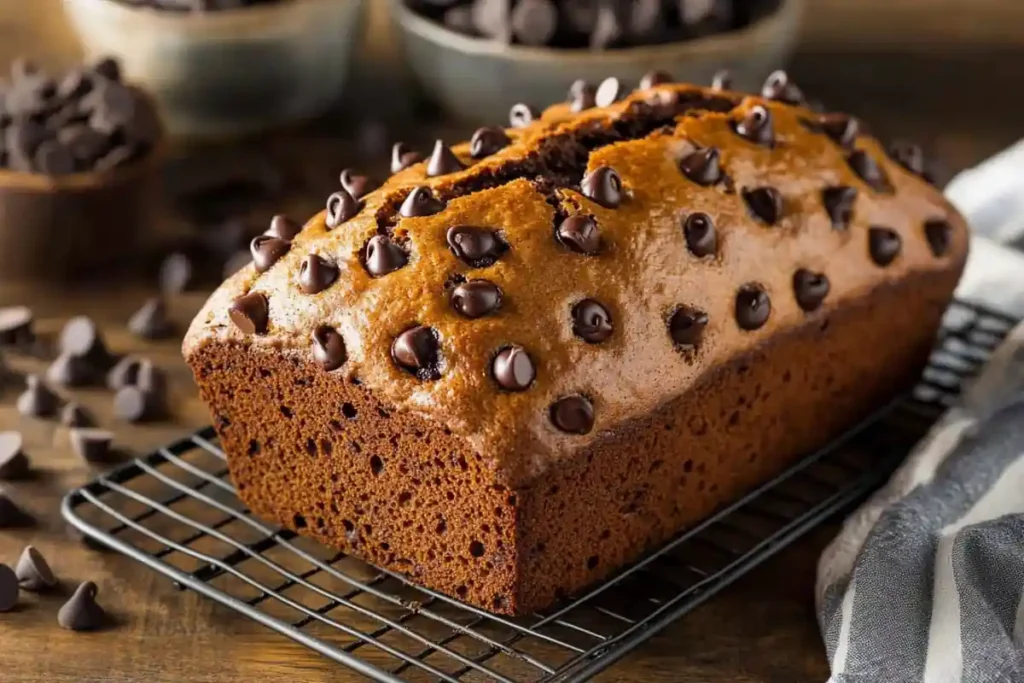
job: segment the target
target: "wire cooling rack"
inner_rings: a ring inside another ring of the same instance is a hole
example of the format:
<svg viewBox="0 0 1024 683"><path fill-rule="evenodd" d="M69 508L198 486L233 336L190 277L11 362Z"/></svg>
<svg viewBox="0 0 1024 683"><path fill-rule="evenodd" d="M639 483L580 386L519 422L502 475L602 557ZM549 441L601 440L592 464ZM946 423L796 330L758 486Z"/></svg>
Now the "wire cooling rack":
<svg viewBox="0 0 1024 683"><path fill-rule="evenodd" d="M488 614L252 517L236 497L212 429L205 429L116 469L69 493L63 503L63 515L86 535L170 577L179 587L192 589L376 681L562 682L587 680L834 513L858 501L881 482L942 411L955 400L965 379L975 374L1015 322L1004 315L957 302L950 309L927 371L912 395L891 403L821 450L609 580L545 612L514 619Z"/></svg>

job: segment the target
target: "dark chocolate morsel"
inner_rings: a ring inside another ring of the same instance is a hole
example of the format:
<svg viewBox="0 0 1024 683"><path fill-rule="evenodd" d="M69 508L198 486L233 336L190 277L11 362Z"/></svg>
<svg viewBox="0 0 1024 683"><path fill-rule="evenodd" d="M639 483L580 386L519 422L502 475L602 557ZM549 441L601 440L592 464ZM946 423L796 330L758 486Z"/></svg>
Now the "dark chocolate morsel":
<svg viewBox="0 0 1024 683"><path fill-rule="evenodd" d="M403 217L419 217L432 215L437 213L445 208L445 203L434 196L429 188L423 186L419 186L412 189L412 190L403 202L400 208L400 215Z"/></svg>
<svg viewBox="0 0 1024 683"><path fill-rule="evenodd" d="M703 257L715 254L717 246L717 236L714 224L710 216L702 212L695 212L688 215L683 222L683 230L688 250L695 256Z"/></svg>
<svg viewBox="0 0 1024 683"><path fill-rule="evenodd" d="M567 100L570 105L570 110L577 113L585 110L594 107L596 103L596 89L586 81L582 79L578 79L570 85Z"/></svg>
<svg viewBox="0 0 1024 683"><path fill-rule="evenodd" d="M108 464L111 459L111 446L114 436L112 432L106 430L91 428L73 428L69 434L69 439L72 449L79 458L88 464ZM125 417L119 413L117 417Z"/></svg>
<svg viewBox="0 0 1024 683"><path fill-rule="evenodd" d="M95 367L105 370L113 365L113 356L108 352L99 329L93 321L86 316L74 316L63 327L59 337L58 346L60 353L84 358Z"/></svg>
<svg viewBox="0 0 1024 683"><path fill-rule="evenodd" d="M333 229L355 216L362 207L362 203L357 200L345 190L340 190L331 194L328 198L326 208L325 226L329 230Z"/></svg>
<svg viewBox="0 0 1024 683"><path fill-rule="evenodd" d="M423 160L422 155L412 149L403 142L398 142L393 145L390 168L391 173L397 173Z"/></svg>
<svg viewBox="0 0 1024 683"><path fill-rule="evenodd" d="M903 140L893 142L889 149L889 153L890 157L910 172L923 178L931 182L927 169L924 153L922 149L919 145Z"/></svg>
<svg viewBox="0 0 1024 683"><path fill-rule="evenodd" d="M425 326L417 326L406 330L397 336L391 346L391 356L395 363L400 367L414 374L421 379L437 379L440 375L438 366L439 360L439 342L437 334L433 329Z"/></svg>
<svg viewBox="0 0 1024 683"><path fill-rule="evenodd" d="M509 117L510 125L514 128L524 128L540 118L540 112L524 103L517 103L510 108Z"/></svg>
<svg viewBox="0 0 1024 683"><path fill-rule="evenodd" d="M519 0L512 9L509 21L512 33L521 44L538 46L548 44L554 35L558 21L558 12L552 0Z"/></svg>
<svg viewBox="0 0 1024 683"><path fill-rule="evenodd" d="M624 23L624 19L621 15L621 6L607 2L600 2L597 7L593 30L589 33L589 47L593 50L602 50L622 43L626 32L626 27Z"/></svg>
<svg viewBox="0 0 1024 683"><path fill-rule="evenodd" d="M447 242L452 253L468 265L477 268L490 266L508 249L508 245L504 242L494 230L487 228L462 225L451 227L447 232Z"/></svg>
<svg viewBox="0 0 1024 683"><path fill-rule="evenodd" d="M17 604L19 596L19 582L15 572L6 565L0 563L0 613L12 610Z"/></svg>
<svg viewBox="0 0 1024 683"><path fill-rule="evenodd" d="M668 328L670 336L676 345L683 348L691 348L699 345L708 322L708 317L706 313L697 309L687 306L678 306L671 314L668 321Z"/></svg>
<svg viewBox="0 0 1024 683"><path fill-rule="evenodd" d="M59 406L59 398L41 379L38 375L29 375L25 377L26 387L15 403L18 411L22 416L44 418L54 416Z"/></svg>
<svg viewBox="0 0 1024 683"><path fill-rule="evenodd" d="M342 170L339 176L339 180L342 188L358 201L369 192L376 188L376 184L368 176L356 174L354 170L346 168Z"/></svg>
<svg viewBox="0 0 1024 683"><path fill-rule="evenodd" d="M9 481L24 478L30 470L30 462L23 449L23 439L21 433L14 431L0 432L0 479Z"/></svg>
<svg viewBox="0 0 1024 683"><path fill-rule="evenodd" d="M721 169L719 151L713 147L708 147L691 152L680 160L679 167L683 174L692 181L704 186L712 185L720 181L724 175Z"/></svg>
<svg viewBox="0 0 1024 683"><path fill-rule="evenodd" d="M66 388L87 386L92 383L96 376L96 370L92 368L86 358L74 356L63 352L49 365L45 373L46 380L53 385Z"/></svg>
<svg viewBox="0 0 1024 683"><path fill-rule="evenodd" d="M150 417L149 402L146 392L137 386L126 386L116 392L113 401L113 413L120 420L131 423L139 422Z"/></svg>
<svg viewBox="0 0 1024 683"><path fill-rule="evenodd" d="M735 303L735 315L737 323L742 330L751 331L761 328L768 320L771 310L771 303L768 295L760 285L754 284L745 284L737 291Z"/></svg>
<svg viewBox="0 0 1024 683"><path fill-rule="evenodd" d="M658 70L651 70L643 75L639 83L639 89L649 89L665 83L670 83L674 80L671 75L664 71Z"/></svg>
<svg viewBox="0 0 1024 683"><path fill-rule="evenodd" d="M618 208L623 198L622 180L617 171L609 166L600 166L584 176L581 182L581 191L583 195L602 206L606 208Z"/></svg>
<svg viewBox="0 0 1024 683"><path fill-rule="evenodd" d="M794 294L800 308L808 312L818 309L830 291L830 282L825 274L804 269L799 269L794 273L793 282Z"/></svg>
<svg viewBox="0 0 1024 683"><path fill-rule="evenodd" d="M952 226L947 220L939 218L927 220L924 225L925 236L931 251L935 257L941 257L946 255L951 245L952 239Z"/></svg>
<svg viewBox="0 0 1024 683"><path fill-rule="evenodd" d="M804 96L800 89L793 83L787 73L782 70L777 70L768 76L762 88L762 96L767 99L779 101L794 105L804 104Z"/></svg>
<svg viewBox="0 0 1024 683"><path fill-rule="evenodd" d="M569 216L560 223L556 230L556 236L559 241L571 250L580 253L590 255L596 254L601 246L600 234L594 219L589 216Z"/></svg>
<svg viewBox="0 0 1024 683"><path fill-rule="evenodd" d="M726 69L723 69L718 71L712 76L711 89L715 91L726 91L732 89L733 81L732 75L730 71Z"/></svg>
<svg viewBox="0 0 1024 683"><path fill-rule="evenodd" d="M434 177L457 172L466 168L440 138L435 143L432 153L428 161L427 168L427 177Z"/></svg>
<svg viewBox="0 0 1024 683"><path fill-rule="evenodd" d="M888 193L893 191L891 184L884 171L872 157L862 150L858 150L851 153L847 158L849 166L864 182L877 192Z"/></svg>
<svg viewBox="0 0 1024 683"><path fill-rule="evenodd" d="M55 140L46 140L39 145L34 155L34 171L53 176L72 174L75 170L75 159L69 147Z"/></svg>
<svg viewBox="0 0 1024 683"><path fill-rule="evenodd" d="M381 277L402 268L408 261L408 257L404 250L393 242L385 235L376 235L367 242L364 252L364 261L367 272L374 277Z"/></svg>
<svg viewBox="0 0 1024 683"><path fill-rule="evenodd" d="M751 189L743 190L743 197L751 215L769 225L773 225L781 218L783 211L783 199L779 191L771 187L759 187Z"/></svg>
<svg viewBox="0 0 1024 683"><path fill-rule="evenodd" d="M15 572L21 589L33 592L39 592L54 588L58 585L57 579L45 558L34 546L29 545L23 551L16 566Z"/></svg>
<svg viewBox="0 0 1024 683"><path fill-rule="evenodd" d="M139 338L152 340L168 338L174 331L174 325L168 316L164 300L160 297L150 297L127 321L127 329Z"/></svg>
<svg viewBox="0 0 1024 683"><path fill-rule="evenodd" d="M95 73L111 81L121 81L121 70L118 60L112 57L104 57L95 63L92 68Z"/></svg>
<svg viewBox="0 0 1024 683"><path fill-rule="evenodd" d="M125 356L116 363L107 373L106 382L108 389L115 391L125 386L130 386L136 384L139 370L142 360L133 356Z"/></svg>
<svg viewBox="0 0 1024 683"><path fill-rule="evenodd" d="M613 326L610 313L601 303L594 299L588 298L580 301L572 307L572 329L574 334L590 344L597 344L605 341L613 334Z"/></svg>
<svg viewBox="0 0 1024 683"><path fill-rule="evenodd" d="M738 135L754 143L770 146L774 143L775 138L772 117L768 109L761 105L752 106L740 121L735 124L735 130Z"/></svg>
<svg viewBox="0 0 1024 683"><path fill-rule="evenodd" d="M5 490L0 489L0 530L6 529L21 528L32 526L34 522L34 518L17 503L10 496Z"/></svg>
<svg viewBox="0 0 1024 683"><path fill-rule="evenodd" d="M502 290L495 284L485 279L474 279L459 284L451 291L450 300L452 308L462 316L472 319L479 318L494 312L499 308L502 300Z"/></svg>
<svg viewBox="0 0 1024 683"><path fill-rule="evenodd" d="M470 142L470 152L472 158L478 160L494 154L508 146L512 141L501 128L493 127L483 127L476 130L473 135Z"/></svg>
<svg viewBox="0 0 1024 683"><path fill-rule="evenodd" d="M339 274L339 269L337 265L315 254L309 254L301 264L298 276L299 283L303 292L307 294L316 294L326 289L335 282Z"/></svg>
<svg viewBox="0 0 1024 683"><path fill-rule="evenodd" d="M822 201L825 209L830 218L833 229L844 230L848 228L853 216L853 210L857 195L856 188L845 186L835 186L822 189Z"/></svg>
<svg viewBox="0 0 1024 683"><path fill-rule="evenodd" d="M72 596L60 609L58 613L58 623L63 628L75 631L86 631L98 629L106 624L106 614L96 601L97 587L93 582L88 581L81 584Z"/></svg>
<svg viewBox="0 0 1024 683"><path fill-rule="evenodd" d="M871 226L868 234L869 244L869 253L873 262L878 265L883 267L892 263L901 251L902 241L900 235L890 228L877 226Z"/></svg>
<svg viewBox="0 0 1024 683"><path fill-rule="evenodd" d="M347 350L342 336L335 328L325 325L321 325L312 332L313 348L313 355L318 364L326 371L333 371L342 366L347 361Z"/></svg>
<svg viewBox="0 0 1024 683"><path fill-rule="evenodd" d="M567 433L583 435L587 434L592 430L594 423L594 410L592 404L586 397L576 395L564 397L558 400L551 405L549 413L552 424L559 430Z"/></svg>
<svg viewBox="0 0 1024 683"><path fill-rule="evenodd" d="M257 272L263 273L270 269L276 262L291 249L291 241L265 235L260 235L252 239L250 246L250 250Z"/></svg>
<svg viewBox="0 0 1024 683"><path fill-rule="evenodd" d="M233 323L245 334L265 334L268 328L269 316L269 309L266 297L258 292L250 292L250 293L237 297L233 302L229 310L229 316Z"/></svg>
<svg viewBox="0 0 1024 683"><path fill-rule="evenodd" d="M860 126L857 119L848 115L839 113L821 114L815 123L817 127L841 147L852 150L855 141L860 133Z"/></svg>
<svg viewBox="0 0 1024 683"><path fill-rule="evenodd" d="M624 97L627 91L619 79L612 77L608 77L601 82L598 87L595 94L595 104L600 107L605 107L610 105Z"/></svg>
<svg viewBox="0 0 1024 683"><path fill-rule="evenodd" d="M510 19L510 0L477 0L471 4L471 19L475 30L485 37L504 43L510 43L512 39L512 31Z"/></svg>
<svg viewBox="0 0 1024 683"><path fill-rule="evenodd" d="M290 241L300 233L303 226L284 215L278 214L272 218L268 229L264 235L282 240Z"/></svg>
<svg viewBox="0 0 1024 683"><path fill-rule="evenodd" d="M500 387L508 391L524 391L534 382L536 372L533 362L524 348L517 345L510 345L499 350L492 363L492 375Z"/></svg>
<svg viewBox="0 0 1024 683"><path fill-rule="evenodd" d="M29 344L36 338L33 329L34 315L31 309L26 306L0 307L0 346Z"/></svg>
<svg viewBox="0 0 1024 683"><path fill-rule="evenodd" d="M66 404L61 410L60 421L63 426L70 427L88 427L94 425L94 420L90 413L77 403L73 401Z"/></svg>

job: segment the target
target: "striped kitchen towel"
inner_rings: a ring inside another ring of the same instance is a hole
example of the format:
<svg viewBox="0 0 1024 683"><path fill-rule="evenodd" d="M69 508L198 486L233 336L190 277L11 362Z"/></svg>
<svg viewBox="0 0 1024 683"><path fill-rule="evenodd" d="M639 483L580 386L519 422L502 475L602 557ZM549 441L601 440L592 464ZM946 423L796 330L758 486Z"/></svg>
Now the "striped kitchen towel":
<svg viewBox="0 0 1024 683"><path fill-rule="evenodd" d="M816 596L819 619L832 669L831 683L1024 683L1024 324L1011 332L955 407L948 410L884 487L848 519L819 561ZM958 296L1024 317L1024 254L976 236ZM1016 197L1024 196L1024 145L966 175L950 186L950 195L975 225L994 226L1003 232L980 230L1009 243L1022 237L1006 226L1024 224L1024 216L996 217L984 202L969 202L973 189L1017 183ZM1013 194L1001 193L1004 207L1024 207L1005 198ZM985 210L984 221L971 220Z"/></svg>

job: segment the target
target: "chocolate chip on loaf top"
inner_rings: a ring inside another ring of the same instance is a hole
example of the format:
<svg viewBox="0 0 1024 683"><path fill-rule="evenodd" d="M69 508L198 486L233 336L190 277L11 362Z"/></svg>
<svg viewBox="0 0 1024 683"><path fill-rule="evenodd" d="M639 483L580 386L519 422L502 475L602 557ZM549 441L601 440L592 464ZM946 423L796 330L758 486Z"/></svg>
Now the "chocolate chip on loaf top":
<svg viewBox="0 0 1024 683"><path fill-rule="evenodd" d="M513 106L510 129L484 128L451 149L439 142L428 156L396 144L392 179L369 193L367 179L348 171L324 210L296 232L254 240L254 262L224 283L197 317L184 343L187 355L209 342L245 344L254 353L293 353L343 380L353 377L393 406L434 417L515 478L541 471L551 459L580 448L601 432L673 399L717 366L814 319L824 328L831 312L913 272L959 270L966 255L968 235L962 219L927 181L916 149L891 156L849 116L817 113L802 105L802 93L782 74L773 74L761 96L669 83L658 73L633 92L612 78L599 86L595 103L577 101L584 89L574 85L573 100L539 113Z"/></svg>

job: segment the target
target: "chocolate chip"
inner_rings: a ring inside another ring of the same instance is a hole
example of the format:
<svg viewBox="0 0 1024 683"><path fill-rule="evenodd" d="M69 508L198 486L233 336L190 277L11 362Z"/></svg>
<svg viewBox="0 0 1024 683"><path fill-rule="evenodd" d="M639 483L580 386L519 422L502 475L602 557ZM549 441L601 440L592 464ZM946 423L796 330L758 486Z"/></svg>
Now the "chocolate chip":
<svg viewBox="0 0 1024 683"><path fill-rule="evenodd" d="M517 38L520 43L527 45L546 45L554 35L557 25L558 15L554 4L549 0L519 0L511 12L510 23L513 35Z"/></svg>
<svg viewBox="0 0 1024 683"><path fill-rule="evenodd" d="M299 283L303 292L307 294L316 294L326 289L335 282L339 274L337 265L315 254L309 254L301 264L298 276Z"/></svg>
<svg viewBox="0 0 1024 683"><path fill-rule="evenodd" d="M830 218L833 229L844 230L848 228L853 216L853 210L857 195L856 188L846 186L826 187L822 192L822 201L825 209Z"/></svg>
<svg viewBox="0 0 1024 683"><path fill-rule="evenodd" d="M711 89L715 91L727 91L732 89L733 83L732 73L726 69L721 69L713 75L711 83Z"/></svg>
<svg viewBox="0 0 1024 683"><path fill-rule="evenodd" d="M461 225L451 227L447 232L447 242L452 253L469 266L476 268L489 267L508 250L508 246L495 231L488 228Z"/></svg>
<svg viewBox="0 0 1024 683"><path fill-rule="evenodd" d="M692 181L704 186L712 185L720 181L723 176L720 163L720 155L718 149L713 147L708 147L691 152L681 159L679 166L682 173Z"/></svg>
<svg viewBox="0 0 1024 683"><path fill-rule="evenodd" d="M441 212L445 207L445 203L434 196L429 188L420 185L419 187L413 188L400 207L400 215L404 217L420 217L432 215Z"/></svg>
<svg viewBox="0 0 1024 683"><path fill-rule="evenodd" d="M774 143L775 138L772 117L768 109L761 105L755 105L749 109L742 119L734 125L737 134L752 142L763 145L770 146Z"/></svg>
<svg viewBox="0 0 1024 683"><path fill-rule="evenodd" d="M161 264L159 272L160 291L165 294L178 294L186 290L192 280L192 265L188 257L180 253L173 253L166 257Z"/></svg>
<svg viewBox="0 0 1024 683"><path fill-rule="evenodd" d="M229 316L233 323L245 334L266 334L269 320L269 309L267 299L263 294L255 292L250 293L237 297L233 302L229 310Z"/></svg>
<svg viewBox="0 0 1024 683"><path fill-rule="evenodd" d="M567 433L583 435L587 434L592 430L594 423L594 410L592 404L586 397L575 395L562 398L552 404L549 411L551 421L556 428Z"/></svg>
<svg viewBox="0 0 1024 683"><path fill-rule="evenodd" d="M14 571L10 569L7 565L0 564L0 612L7 612L14 608L18 601L19 593L19 583Z"/></svg>
<svg viewBox="0 0 1024 683"><path fill-rule="evenodd" d="M528 126L539 119L541 115L539 111L529 105L522 103L517 103L511 107L509 115L510 125L514 128L523 128Z"/></svg>
<svg viewBox="0 0 1024 683"><path fill-rule="evenodd" d="M624 97L627 91L619 79L612 77L608 77L601 82L598 87L595 96L595 104L600 107L605 107L610 105Z"/></svg>
<svg viewBox="0 0 1024 683"><path fill-rule="evenodd" d="M621 43L626 32L623 20L619 12L620 7L616 7L611 3L601 3L598 7L594 26L589 38L589 47L594 50L601 50L612 47Z"/></svg>
<svg viewBox="0 0 1024 683"><path fill-rule="evenodd" d="M674 80L671 75L664 71L658 70L651 70L643 75L639 83L639 89L649 89L665 83L670 83Z"/></svg>
<svg viewBox="0 0 1024 683"><path fill-rule="evenodd" d="M510 0L475 0L471 6L473 24L477 31L484 36L505 43L510 43L512 38L510 19Z"/></svg>
<svg viewBox="0 0 1024 683"><path fill-rule="evenodd" d="M23 478L30 472L30 464L28 458L24 452L22 435L18 432L12 431L0 432L0 479L9 481Z"/></svg>
<svg viewBox="0 0 1024 683"><path fill-rule="evenodd" d="M121 81L121 73L119 61L112 57L106 57L101 59L93 65L92 70L97 74L111 81Z"/></svg>
<svg viewBox="0 0 1024 683"><path fill-rule="evenodd" d="M768 76L762 88L762 95L765 99L780 101L788 104L797 105L803 104L804 100L804 96L800 89L793 83L787 73L782 70L777 70Z"/></svg>
<svg viewBox="0 0 1024 683"><path fill-rule="evenodd" d="M877 192L886 193L892 193L892 187L884 171L872 157L862 150L853 151L846 159L851 169L868 185Z"/></svg>
<svg viewBox="0 0 1024 683"><path fill-rule="evenodd" d="M96 372L85 358L70 355L66 353L62 353L48 366L45 375L47 382L53 385L61 387L82 387L91 384L96 376Z"/></svg>
<svg viewBox="0 0 1024 683"><path fill-rule="evenodd" d="M628 27L631 38L636 42L650 40L663 28L665 21L662 8L662 0L633 0L629 5Z"/></svg>
<svg viewBox="0 0 1024 683"><path fill-rule="evenodd" d="M472 319L483 317L497 310L502 302L502 291L498 286L488 280L480 279L474 279L459 284L451 291L450 300L452 308L462 316Z"/></svg>
<svg viewBox="0 0 1024 683"><path fill-rule="evenodd" d="M518 345L506 346L498 351L492 363L492 375L500 387L508 391L522 391L527 389L535 379L536 371L533 363L525 349Z"/></svg>
<svg viewBox="0 0 1024 683"><path fill-rule="evenodd" d="M362 203L357 200L350 194L346 190L342 189L331 194L328 198L326 206L325 226L328 230L332 230L356 215L362 207Z"/></svg>
<svg viewBox="0 0 1024 683"><path fill-rule="evenodd" d="M783 210L783 198L776 188L768 187L759 187L743 191L743 197L751 215L769 225L774 225L781 217Z"/></svg>
<svg viewBox="0 0 1024 683"><path fill-rule="evenodd" d="M570 110L577 113L595 106L596 102L596 89L583 79L578 79L571 84L568 93L567 101L570 103Z"/></svg>
<svg viewBox="0 0 1024 683"><path fill-rule="evenodd" d="M56 587L58 583L57 579L45 558L34 546L28 545L23 551L16 565L15 573L21 589L33 592L41 592Z"/></svg>
<svg viewBox="0 0 1024 683"><path fill-rule="evenodd" d="M618 208L623 198L623 191L621 178L616 170L608 166L600 166L584 176L581 182L581 191L583 195L602 206L606 208Z"/></svg>
<svg viewBox="0 0 1024 683"><path fill-rule="evenodd" d="M369 274L374 277L381 277L404 267L408 261L407 253L387 237L383 235L376 235L367 242L364 253L364 263Z"/></svg>
<svg viewBox="0 0 1024 683"><path fill-rule="evenodd" d="M601 244L600 234L594 219L589 216L569 216L560 223L556 231L556 237L560 242L574 252L590 255L596 254L600 250Z"/></svg>
<svg viewBox="0 0 1024 683"><path fill-rule="evenodd" d="M613 334L613 328L611 316L607 309L596 300L588 298L580 301L572 309L572 327L574 334L588 343L597 344L606 340Z"/></svg>
<svg viewBox="0 0 1024 683"><path fill-rule="evenodd" d="M113 365L115 359L108 351L98 328L92 320L85 316L77 316L70 319L63 327L59 338L58 347L61 354L65 354L85 359L95 367L105 370Z"/></svg>
<svg viewBox="0 0 1024 683"><path fill-rule="evenodd" d="M84 408L73 400L65 405L61 411L60 421L63 426L70 427L88 427L93 425L94 421L92 417Z"/></svg>
<svg viewBox="0 0 1024 683"><path fill-rule="evenodd" d="M710 216L701 212L695 212L688 215L683 222L683 230L688 250L695 256L699 258L714 255L717 247L717 236L714 224Z"/></svg>
<svg viewBox="0 0 1024 683"><path fill-rule="evenodd" d="M149 417L149 407L147 394L137 386L126 386L116 392L113 401L113 413L120 420L132 423L143 421Z"/></svg>
<svg viewBox="0 0 1024 683"><path fill-rule="evenodd" d="M86 631L99 629L106 624L106 615L103 609L96 603L97 586L92 582L88 581L81 584L72 596L60 609L58 613L58 623L63 628L75 631Z"/></svg>
<svg viewBox="0 0 1024 683"><path fill-rule="evenodd" d="M333 371L342 366L347 361L347 351L343 338L335 328L325 325L321 325L315 329L312 335L313 345L313 354L315 359L325 371Z"/></svg>
<svg viewBox="0 0 1024 683"><path fill-rule="evenodd" d="M830 284L828 278L824 274L804 269L799 269L794 273L793 284L795 297L801 309L808 312L818 309L830 291Z"/></svg>
<svg viewBox="0 0 1024 683"><path fill-rule="evenodd" d="M155 340L167 338L174 333L174 324L168 317L166 306L162 298L158 297L151 297L128 320L127 327L133 334L143 339Z"/></svg>
<svg viewBox="0 0 1024 683"><path fill-rule="evenodd" d="M508 146L512 142L502 129L494 127L484 127L476 130L473 135L470 142L470 150L472 158L478 160L494 154Z"/></svg>
<svg viewBox="0 0 1024 683"><path fill-rule="evenodd" d="M440 357L439 346L439 339L436 331L429 327L423 326L417 326L406 330L396 337L391 347L391 356L395 363L400 367L412 373L422 380L432 380L440 377L439 362Z"/></svg>
<svg viewBox="0 0 1024 683"><path fill-rule="evenodd" d="M339 178L342 188L350 194L354 198L358 200L371 191L377 186L368 176L356 174L352 169L345 169L341 171Z"/></svg>
<svg viewBox="0 0 1024 683"><path fill-rule="evenodd" d="M412 149L403 142L398 142L393 145L392 150L391 162L390 169L392 174L397 173L423 160L422 155Z"/></svg>
<svg viewBox="0 0 1024 683"><path fill-rule="evenodd" d="M291 249L291 241L265 235L261 235L251 239L250 248L253 262L258 273L263 273L270 269L274 264Z"/></svg>
<svg viewBox="0 0 1024 683"><path fill-rule="evenodd" d="M890 157L910 172L923 178L931 182L932 180L927 172L926 163L923 151L921 147L908 141L901 141L893 142L889 149L889 153Z"/></svg>
<svg viewBox="0 0 1024 683"><path fill-rule="evenodd" d="M75 159L68 147L55 140L46 140L39 145L34 155L33 167L36 172L54 176L72 174L75 170Z"/></svg>
<svg viewBox="0 0 1024 683"><path fill-rule="evenodd" d="M745 284L738 289L735 302L735 317L740 328L747 331L752 331L761 328L768 320L771 310L771 303L768 295L760 285L754 284Z"/></svg>
<svg viewBox="0 0 1024 683"><path fill-rule="evenodd" d="M669 333L674 343L678 346L684 348L696 347L701 341L708 322L708 317L706 313L697 309L686 306L678 306L669 317L668 325Z"/></svg>
<svg viewBox="0 0 1024 683"><path fill-rule="evenodd" d="M70 444L75 454L85 462L91 464L108 464L111 460L111 446L114 436L112 432L100 429L90 428L74 428L69 433ZM132 420L118 412L118 417L134 422L141 419L141 414ZM141 393L135 388L129 388L136 392Z"/></svg>
<svg viewBox="0 0 1024 683"><path fill-rule="evenodd" d="M947 220L939 218L927 220L924 225L925 235L931 251L935 257L941 257L947 254L952 242L952 226Z"/></svg>
<svg viewBox="0 0 1024 683"><path fill-rule="evenodd" d="M109 389L115 391L125 386L131 386L136 384L139 370L142 360L132 356L125 356L116 363L107 374L106 380L106 384Z"/></svg>
<svg viewBox="0 0 1024 683"><path fill-rule="evenodd" d="M271 220L269 228L264 233L265 236L276 238L283 241L290 241L296 237L301 231L303 226L284 215L279 214L274 216Z"/></svg>
<svg viewBox="0 0 1024 683"><path fill-rule="evenodd" d="M883 267L892 263L900 252L902 241L900 235L893 230L885 227L871 226L869 230L869 252L872 259L876 264Z"/></svg>
<svg viewBox="0 0 1024 683"><path fill-rule="evenodd" d="M838 113L820 115L815 125L836 143L846 149L852 150L855 141L860 133L860 126L857 119L847 115Z"/></svg>
<svg viewBox="0 0 1024 683"><path fill-rule="evenodd" d="M10 306L0 308L0 345L28 345L36 338L33 331L34 315L31 309L25 306Z"/></svg>
<svg viewBox="0 0 1024 683"><path fill-rule="evenodd" d="M25 377L26 388L18 398L16 404L17 409L22 416L46 418L54 416L59 406L59 397L44 384L39 376L33 374Z"/></svg>
<svg viewBox="0 0 1024 683"><path fill-rule="evenodd" d="M0 489L0 529L4 529L25 528L33 525L34 521L32 516L18 505L5 490Z"/></svg>
<svg viewBox="0 0 1024 683"><path fill-rule="evenodd" d="M427 168L427 177L434 177L457 172L466 168L450 149L446 146L442 140L436 140L432 153L428 161Z"/></svg>

